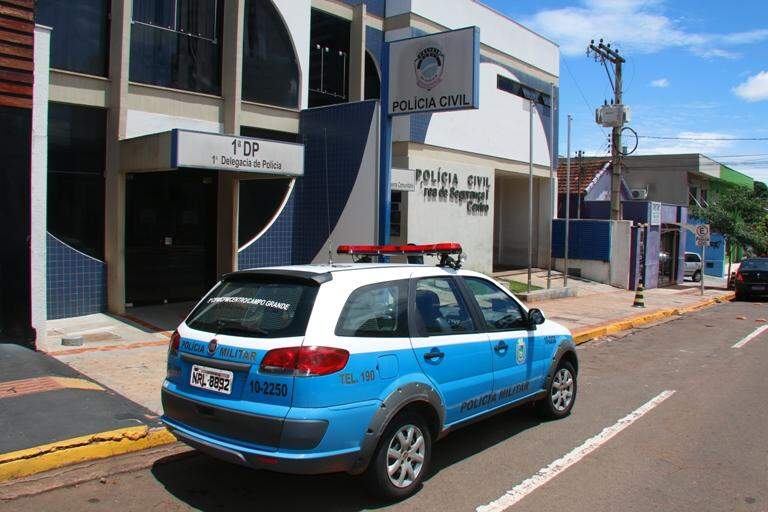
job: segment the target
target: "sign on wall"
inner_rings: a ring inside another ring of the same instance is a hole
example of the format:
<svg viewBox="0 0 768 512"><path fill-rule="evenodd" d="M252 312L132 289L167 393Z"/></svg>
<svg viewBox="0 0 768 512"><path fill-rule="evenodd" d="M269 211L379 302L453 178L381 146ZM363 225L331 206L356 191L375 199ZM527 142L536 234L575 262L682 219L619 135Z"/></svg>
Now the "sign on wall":
<svg viewBox="0 0 768 512"><path fill-rule="evenodd" d="M389 43L389 99L387 109L388 115L398 115L422 112L431 112L470 109L479 109L479 28L475 27L460 29L395 41Z"/></svg>
<svg viewBox="0 0 768 512"><path fill-rule="evenodd" d="M650 202L650 215L649 224L653 226L657 226L661 224L661 216L662 204L659 202Z"/></svg>
<svg viewBox="0 0 768 512"><path fill-rule="evenodd" d="M460 207L469 215L488 216L490 209L490 196L492 181L488 176L469 174L464 176L456 172L439 169L415 169L415 175L416 183L420 189L420 194L426 202L452 203Z"/></svg>
<svg viewBox="0 0 768 512"><path fill-rule="evenodd" d="M404 169L392 168L391 181L391 191L403 191L412 192L416 190L416 175L414 170L408 169Z"/></svg>
<svg viewBox="0 0 768 512"><path fill-rule="evenodd" d="M300 144L231 136L182 130L174 130L172 135L171 164L173 168L185 167L296 176L304 175L304 146Z"/></svg>

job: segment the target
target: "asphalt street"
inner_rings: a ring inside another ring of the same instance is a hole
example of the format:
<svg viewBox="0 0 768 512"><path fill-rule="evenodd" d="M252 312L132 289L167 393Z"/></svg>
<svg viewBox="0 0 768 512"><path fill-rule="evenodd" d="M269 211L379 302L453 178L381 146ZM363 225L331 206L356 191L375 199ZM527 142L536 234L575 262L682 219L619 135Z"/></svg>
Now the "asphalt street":
<svg viewBox="0 0 768 512"><path fill-rule="evenodd" d="M0 503L0 510L114 511L235 510L347 510L379 509L432 511L463 510L503 510L514 499L508 510L628 511L768 511L768 370L768 330L737 349L732 346L759 328L768 317L768 305L764 302L724 304L669 321L580 346L580 393L570 418L542 424L529 410L522 409L497 416L457 431L435 445L432 472L419 493L403 503L387 506L368 497L358 479L346 475L290 476L241 468L196 453L171 460L158 460L152 467L111 476L106 478Z"/></svg>

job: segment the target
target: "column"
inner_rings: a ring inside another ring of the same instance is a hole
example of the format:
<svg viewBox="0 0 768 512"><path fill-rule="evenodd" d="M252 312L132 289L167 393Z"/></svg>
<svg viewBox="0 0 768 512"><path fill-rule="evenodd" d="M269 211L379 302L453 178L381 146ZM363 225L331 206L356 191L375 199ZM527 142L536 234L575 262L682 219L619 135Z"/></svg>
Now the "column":
<svg viewBox="0 0 768 512"><path fill-rule="evenodd" d="M349 85L349 101L351 102L364 100L366 38L366 3L360 2L354 9L353 19L351 24L350 39Z"/></svg>

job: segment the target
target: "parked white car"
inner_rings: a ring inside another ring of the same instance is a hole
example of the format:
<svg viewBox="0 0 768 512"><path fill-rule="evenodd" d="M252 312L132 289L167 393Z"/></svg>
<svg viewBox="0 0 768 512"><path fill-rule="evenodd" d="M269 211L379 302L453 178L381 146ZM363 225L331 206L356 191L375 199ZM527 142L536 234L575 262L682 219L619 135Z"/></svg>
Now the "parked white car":
<svg viewBox="0 0 768 512"><path fill-rule="evenodd" d="M694 282L700 282L702 276L703 264L700 255L696 253L692 252L685 252L685 277L691 277Z"/></svg>

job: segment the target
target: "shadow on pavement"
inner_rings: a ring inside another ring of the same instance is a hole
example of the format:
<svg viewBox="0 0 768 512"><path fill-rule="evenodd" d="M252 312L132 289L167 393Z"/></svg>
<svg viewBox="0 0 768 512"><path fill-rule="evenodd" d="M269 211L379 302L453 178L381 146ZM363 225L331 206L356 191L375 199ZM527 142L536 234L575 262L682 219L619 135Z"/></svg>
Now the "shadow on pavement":
<svg viewBox="0 0 768 512"><path fill-rule="evenodd" d="M264 510L292 510L296 509L350 511L381 508L389 504L377 500L368 494L360 478L345 474L307 476L289 475L255 470L224 462L196 451L192 456L169 461L160 460L152 467L152 474L171 494L191 507L204 511L257 509ZM528 406L516 410L500 414L456 431L434 445L432 467L428 480L443 470L540 423Z"/></svg>

